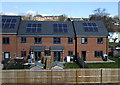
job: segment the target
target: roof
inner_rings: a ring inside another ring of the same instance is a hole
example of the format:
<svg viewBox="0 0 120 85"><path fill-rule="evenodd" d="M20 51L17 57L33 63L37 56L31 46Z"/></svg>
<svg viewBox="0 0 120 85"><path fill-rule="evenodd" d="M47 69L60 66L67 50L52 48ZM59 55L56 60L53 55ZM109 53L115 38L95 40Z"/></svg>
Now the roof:
<svg viewBox="0 0 120 85"><path fill-rule="evenodd" d="M7 19L5 20L10 19L11 19L12 22L12 19L16 19L16 23L14 28L7 28L2 27L2 34L17 34L18 26L19 28L19 23L21 19L21 16L10 16L2 15L2 19ZM10 25L8 26L10 27ZM3 22L2 23L3 25ZM9 22L9 24L10 24L10 23Z"/></svg>
<svg viewBox="0 0 120 85"><path fill-rule="evenodd" d="M64 46L50 46L50 50L53 51L63 51L64 50Z"/></svg>
<svg viewBox="0 0 120 85"><path fill-rule="evenodd" d="M30 50L37 51L44 51L45 50L45 46L30 46Z"/></svg>
<svg viewBox="0 0 120 85"><path fill-rule="evenodd" d="M65 66L60 62L56 61L50 64L50 68L51 68L57 65L63 68Z"/></svg>
<svg viewBox="0 0 120 85"><path fill-rule="evenodd" d="M101 21L73 21L75 30L76 32L76 36L79 37L89 37L87 36L92 37L104 37L108 36L108 32L103 22ZM96 31L86 32L84 28L83 23L95 23L97 25L98 31Z"/></svg>
<svg viewBox="0 0 120 85"><path fill-rule="evenodd" d="M67 36L74 37L74 31L73 27L72 22L65 21L67 22L61 21L21 21L20 26L18 32L18 36L37 36L35 35L40 36L64 36L69 37ZM26 32L26 28L27 24L28 24L30 23L34 24L33 23L37 24L41 24L41 32L37 33L39 32L33 32L35 33L31 32ZM64 32L57 33L53 31L54 29L53 25L55 24L67 24L67 29L69 31L64 33Z"/></svg>

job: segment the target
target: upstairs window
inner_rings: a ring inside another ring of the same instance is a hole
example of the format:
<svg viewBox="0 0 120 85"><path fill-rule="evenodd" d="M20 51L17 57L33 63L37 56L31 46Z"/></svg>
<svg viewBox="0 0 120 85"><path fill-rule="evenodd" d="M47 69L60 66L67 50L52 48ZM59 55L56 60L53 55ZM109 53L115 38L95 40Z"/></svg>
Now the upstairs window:
<svg viewBox="0 0 120 85"><path fill-rule="evenodd" d="M3 44L9 44L10 42L9 37L3 37Z"/></svg>
<svg viewBox="0 0 120 85"><path fill-rule="evenodd" d="M73 44L73 38L68 38L68 44Z"/></svg>
<svg viewBox="0 0 120 85"><path fill-rule="evenodd" d="M26 43L26 37L21 37L21 43Z"/></svg>
<svg viewBox="0 0 120 85"><path fill-rule="evenodd" d="M97 43L99 44L103 44L103 38L97 38Z"/></svg>
<svg viewBox="0 0 120 85"><path fill-rule="evenodd" d="M41 37L35 37L34 40L35 44L41 44L42 42L42 41Z"/></svg>
<svg viewBox="0 0 120 85"><path fill-rule="evenodd" d="M54 44L60 44L61 40L60 38L56 38L56 36L53 40Z"/></svg>
<svg viewBox="0 0 120 85"><path fill-rule="evenodd" d="M86 38L81 38L81 44L87 44L88 43L88 39Z"/></svg>

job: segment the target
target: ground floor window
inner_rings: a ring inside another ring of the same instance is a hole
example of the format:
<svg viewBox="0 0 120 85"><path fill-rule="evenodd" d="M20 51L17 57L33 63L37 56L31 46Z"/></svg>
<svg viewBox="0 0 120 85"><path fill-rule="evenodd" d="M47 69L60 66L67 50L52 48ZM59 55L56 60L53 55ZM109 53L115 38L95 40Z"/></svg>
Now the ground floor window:
<svg viewBox="0 0 120 85"><path fill-rule="evenodd" d="M39 51L35 51L34 53L35 61L37 61L41 60L41 52Z"/></svg>
<svg viewBox="0 0 120 85"><path fill-rule="evenodd" d="M103 51L95 51L95 57L102 57L103 55Z"/></svg>
<svg viewBox="0 0 120 85"><path fill-rule="evenodd" d="M54 54L54 61L61 61L61 52L59 51L55 51Z"/></svg>
<svg viewBox="0 0 120 85"><path fill-rule="evenodd" d="M26 57L26 51L21 51L21 57Z"/></svg>

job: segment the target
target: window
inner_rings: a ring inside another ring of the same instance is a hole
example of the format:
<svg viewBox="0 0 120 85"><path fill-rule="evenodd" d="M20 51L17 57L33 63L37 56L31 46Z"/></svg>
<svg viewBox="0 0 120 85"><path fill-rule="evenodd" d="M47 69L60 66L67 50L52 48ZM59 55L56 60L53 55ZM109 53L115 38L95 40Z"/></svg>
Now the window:
<svg viewBox="0 0 120 85"><path fill-rule="evenodd" d="M26 37L21 37L21 43L26 43Z"/></svg>
<svg viewBox="0 0 120 85"><path fill-rule="evenodd" d="M95 51L95 57L102 57L103 55L103 51Z"/></svg>
<svg viewBox="0 0 120 85"><path fill-rule="evenodd" d="M73 38L68 38L68 43L71 44L73 43Z"/></svg>
<svg viewBox="0 0 120 85"><path fill-rule="evenodd" d="M103 44L103 38L97 38L97 43L99 44Z"/></svg>
<svg viewBox="0 0 120 85"><path fill-rule="evenodd" d="M68 51L68 56L73 56L73 51Z"/></svg>
<svg viewBox="0 0 120 85"><path fill-rule="evenodd" d="M53 40L54 44L60 44L61 41L60 38L56 38L56 36Z"/></svg>
<svg viewBox="0 0 120 85"><path fill-rule="evenodd" d="M34 40L35 44L41 44L42 42L42 41L41 37L35 37Z"/></svg>
<svg viewBox="0 0 120 85"><path fill-rule="evenodd" d="M9 37L3 37L3 44L9 44L10 42Z"/></svg>
<svg viewBox="0 0 120 85"><path fill-rule="evenodd" d="M87 44L87 38L81 38L81 43L83 44Z"/></svg>
<svg viewBox="0 0 120 85"><path fill-rule="evenodd" d="M21 51L21 57L26 57L26 51Z"/></svg>

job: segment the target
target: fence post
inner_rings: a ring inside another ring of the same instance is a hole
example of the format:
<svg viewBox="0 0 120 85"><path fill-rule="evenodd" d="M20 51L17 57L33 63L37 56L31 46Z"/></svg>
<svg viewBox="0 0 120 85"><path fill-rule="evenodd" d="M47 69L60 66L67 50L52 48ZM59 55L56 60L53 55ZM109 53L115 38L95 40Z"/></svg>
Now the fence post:
<svg viewBox="0 0 120 85"><path fill-rule="evenodd" d="M101 70L101 85L102 83L102 68Z"/></svg>
<svg viewBox="0 0 120 85"><path fill-rule="evenodd" d="M77 68L76 70L76 85L77 83Z"/></svg>

